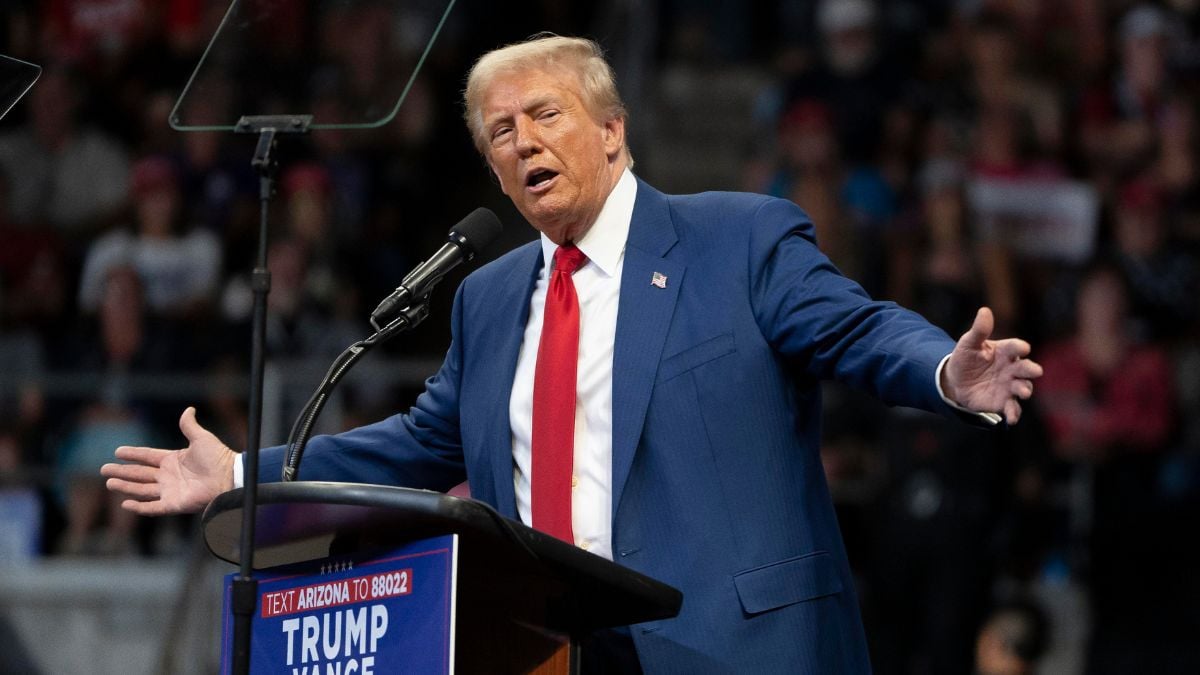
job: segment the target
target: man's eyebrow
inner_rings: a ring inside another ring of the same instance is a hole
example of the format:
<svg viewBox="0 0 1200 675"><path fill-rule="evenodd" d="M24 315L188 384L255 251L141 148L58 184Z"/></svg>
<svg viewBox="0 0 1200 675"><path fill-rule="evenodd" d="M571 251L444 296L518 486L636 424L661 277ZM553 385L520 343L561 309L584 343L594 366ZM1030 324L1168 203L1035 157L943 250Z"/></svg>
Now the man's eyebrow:
<svg viewBox="0 0 1200 675"><path fill-rule="evenodd" d="M496 113L489 116L484 119L484 128L490 128L499 124L500 124L512 121L512 116L509 112L505 111L504 112Z"/></svg>
<svg viewBox="0 0 1200 675"><path fill-rule="evenodd" d="M522 112L528 113L550 105L556 104L559 100L557 96L551 93L546 93L529 98L522 106ZM511 123L513 115L506 110L495 114L484 119L484 128L489 129L499 124Z"/></svg>
<svg viewBox="0 0 1200 675"><path fill-rule="evenodd" d="M534 110L542 108L548 105L556 103L558 99L554 94L546 93L532 98L525 103L523 107L523 111L528 113Z"/></svg>

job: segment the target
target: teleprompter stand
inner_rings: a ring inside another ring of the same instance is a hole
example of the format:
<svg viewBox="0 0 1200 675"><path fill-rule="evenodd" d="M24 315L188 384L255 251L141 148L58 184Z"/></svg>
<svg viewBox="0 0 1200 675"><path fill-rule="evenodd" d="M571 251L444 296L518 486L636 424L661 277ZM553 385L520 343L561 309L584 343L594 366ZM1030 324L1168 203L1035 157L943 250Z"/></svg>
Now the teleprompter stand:
<svg viewBox="0 0 1200 675"><path fill-rule="evenodd" d="M268 233L270 200L274 193L279 164L273 154L278 136L307 134L312 121L312 115L284 115L280 116L242 116L236 127L236 133L259 135L251 164L259 175L259 229L255 263L251 277L253 296L251 366L251 383L249 396L248 431L245 452L245 475L251 478L242 494L243 501L242 546L248 551L255 534L255 510L261 424L268 293L270 289L270 274L268 270ZM233 612L235 619L234 648L237 675L247 674L251 635L250 618L256 610L257 584L248 561L241 565L240 573L233 586Z"/></svg>
<svg viewBox="0 0 1200 675"><path fill-rule="evenodd" d="M242 531L248 543L255 537L255 507L262 410L262 385L265 355L265 325L270 279L267 269L268 203L274 190L277 164L272 154L278 138L322 129L359 130L377 129L393 119L408 94L456 0L383 0L371 4L371 20L389 22L394 29L384 33L385 44L376 45L380 54L413 56L412 67L405 78L403 70L394 71L355 96L342 96L318 118L308 114L282 115L235 115L234 109L268 111L308 108L312 93L296 82L308 82L319 73L350 73L337 54L315 50L306 77L281 77L275 59L265 57L279 25L293 25L297 4L266 0L229 0L229 6L169 116L170 127L185 132L232 132L259 136L252 163L260 178L260 228L256 261L251 278L254 300L252 322L251 369L245 475L249 488L240 494L245 501ZM255 613L256 585L248 564L241 571L233 589L235 675L248 673L251 616ZM360 0L326 0L309 8L316 16L353 16L366 21ZM428 39L412 41L428 31ZM414 30L395 30L403 25Z"/></svg>
<svg viewBox="0 0 1200 675"><path fill-rule="evenodd" d="M382 486L321 482L260 484L256 510L261 525L253 543L254 569L339 557L356 552L383 549L438 535L458 534L459 543L455 665L462 673L576 673L579 665L579 638L596 629L674 617L681 606L682 594L676 589L505 518L483 503L427 491ZM218 496L203 514L203 531L208 548L218 557L239 565L242 506L240 489Z"/></svg>

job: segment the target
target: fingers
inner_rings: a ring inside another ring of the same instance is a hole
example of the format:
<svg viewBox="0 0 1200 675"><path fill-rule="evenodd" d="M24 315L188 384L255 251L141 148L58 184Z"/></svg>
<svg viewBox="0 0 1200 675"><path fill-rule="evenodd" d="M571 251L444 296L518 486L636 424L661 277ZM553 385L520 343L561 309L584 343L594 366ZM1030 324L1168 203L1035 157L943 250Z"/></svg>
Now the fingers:
<svg viewBox="0 0 1200 675"><path fill-rule="evenodd" d="M1031 347L1027 341L1013 338L995 342L998 358L1009 365L1009 372L1013 378L1025 380L1037 379L1043 375L1043 369L1041 365L1027 358L1031 351Z"/></svg>
<svg viewBox="0 0 1200 675"><path fill-rule="evenodd" d="M1036 362L1025 358L1030 352L1029 344L1021 340L1005 340L998 344L998 350L1004 354L1008 364L1008 374L1016 379L1031 380L1041 377L1043 373L1043 367Z"/></svg>
<svg viewBox="0 0 1200 675"><path fill-rule="evenodd" d="M195 407L189 406L182 414L179 421L180 430L189 441L194 441L200 436L207 434L207 430L198 423L196 419L196 411Z"/></svg>
<svg viewBox="0 0 1200 675"><path fill-rule="evenodd" d="M981 307L978 311L974 321L971 327L962 337L959 342L961 345L972 348L981 348L987 339L989 339L994 329L994 317L990 309L986 307Z"/></svg>
<svg viewBox="0 0 1200 675"><path fill-rule="evenodd" d="M147 516L158 516L165 515L169 513L161 501L138 501L134 499L126 499L121 504L122 508L138 515Z"/></svg>
<svg viewBox="0 0 1200 675"><path fill-rule="evenodd" d="M1028 399L1032 396L1034 388L1033 383L1029 380L1019 379L1014 381L1012 388L1013 395L1021 399Z"/></svg>
<svg viewBox="0 0 1200 675"><path fill-rule="evenodd" d="M144 465L110 463L102 466L100 472L103 477L143 483L156 482L158 477L158 468Z"/></svg>
<svg viewBox="0 0 1200 675"><path fill-rule="evenodd" d="M1031 346L1027 341L1017 338L1008 338L1010 339L999 340L995 342L996 350L1004 358L1013 361L1027 357L1031 352Z"/></svg>
<svg viewBox="0 0 1200 675"><path fill-rule="evenodd" d="M153 467L158 467L164 458L174 451L145 447L121 446L116 449L115 456L119 459L130 462L134 462Z"/></svg>
<svg viewBox="0 0 1200 675"><path fill-rule="evenodd" d="M1040 378L1043 374L1043 369L1041 365L1033 361L1026 359L1022 359L1018 364L1019 367L1015 375L1017 377L1030 380Z"/></svg>
<svg viewBox="0 0 1200 675"><path fill-rule="evenodd" d="M1010 426L1017 424L1021 416L1021 407L1017 400L1018 399L1009 399L1004 406L1004 416L1007 423Z"/></svg>
<svg viewBox="0 0 1200 675"><path fill-rule="evenodd" d="M161 488L157 482L136 482L119 478L109 478L106 482L106 487L111 491L115 492L143 501L160 499L161 495Z"/></svg>
<svg viewBox="0 0 1200 675"><path fill-rule="evenodd" d="M145 516L161 516L169 512L161 498L161 489L159 484L155 482L143 482L136 479L129 480L113 477L106 480L106 488L112 492L128 497L120 503L122 508L135 514ZM109 467L128 467L128 465L111 465L105 465L105 470ZM146 467L135 467L141 469L153 470Z"/></svg>

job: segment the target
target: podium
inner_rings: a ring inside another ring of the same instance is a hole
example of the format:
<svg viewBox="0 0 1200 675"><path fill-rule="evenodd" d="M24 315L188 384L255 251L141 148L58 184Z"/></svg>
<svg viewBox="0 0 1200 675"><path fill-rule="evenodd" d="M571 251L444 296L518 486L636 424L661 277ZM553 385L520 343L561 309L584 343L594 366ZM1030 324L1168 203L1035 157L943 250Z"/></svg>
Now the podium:
<svg viewBox="0 0 1200 675"><path fill-rule="evenodd" d="M594 630L673 617L680 609L683 595L674 588L506 518L483 503L429 491L373 485L323 482L260 483L253 565L256 570L288 566L344 569L345 561L443 535L457 535L456 587L454 593L454 667L462 673L578 673L580 639ZM203 535L212 554L231 563L239 564L243 500L240 488L217 496L202 516Z"/></svg>

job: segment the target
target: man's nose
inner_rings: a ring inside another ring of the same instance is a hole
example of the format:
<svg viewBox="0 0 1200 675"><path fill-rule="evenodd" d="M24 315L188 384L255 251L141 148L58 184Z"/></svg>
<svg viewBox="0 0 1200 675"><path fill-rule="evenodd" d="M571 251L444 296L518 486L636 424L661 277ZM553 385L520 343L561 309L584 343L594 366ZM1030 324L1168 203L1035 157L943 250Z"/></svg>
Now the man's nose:
<svg viewBox="0 0 1200 675"><path fill-rule="evenodd" d="M542 142L540 136L540 130L533 120L527 119L518 119L515 124L516 138L516 148L521 156L528 156L542 150Z"/></svg>

